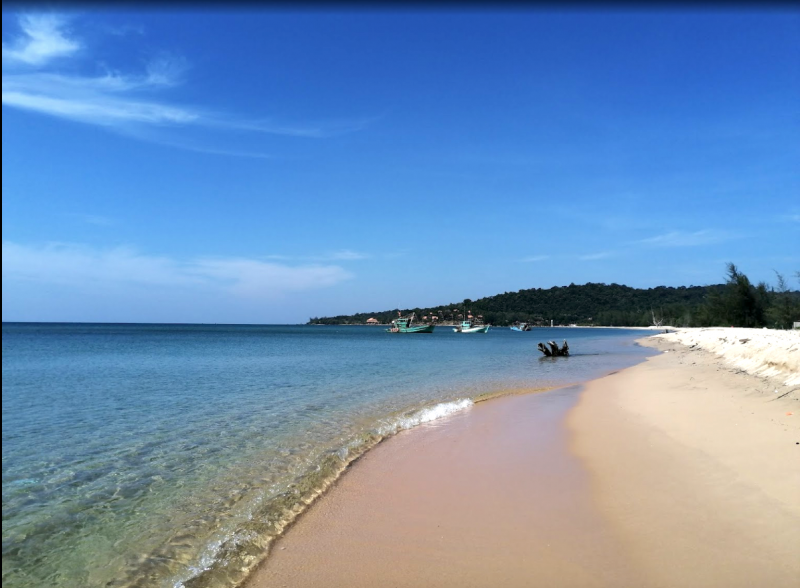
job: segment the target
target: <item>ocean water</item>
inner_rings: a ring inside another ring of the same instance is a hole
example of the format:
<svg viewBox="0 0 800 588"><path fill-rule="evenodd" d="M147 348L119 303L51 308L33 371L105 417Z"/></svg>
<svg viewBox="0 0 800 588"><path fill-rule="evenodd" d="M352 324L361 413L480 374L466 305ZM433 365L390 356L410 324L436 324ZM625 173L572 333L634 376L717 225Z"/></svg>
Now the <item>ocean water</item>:
<svg viewBox="0 0 800 588"><path fill-rule="evenodd" d="M389 334L382 327L77 324L3 324L2 405L3 584L6 588L181 587L223 588L237 585L262 558L272 539L356 458L384 437L460 410L471 410L475 401L501 390L564 385L584 381L639 362L652 352L633 343L646 332L613 329L543 328L523 333L493 328L486 334L457 334L442 326L430 334ZM568 339L572 357L543 359L537 342Z"/></svg>

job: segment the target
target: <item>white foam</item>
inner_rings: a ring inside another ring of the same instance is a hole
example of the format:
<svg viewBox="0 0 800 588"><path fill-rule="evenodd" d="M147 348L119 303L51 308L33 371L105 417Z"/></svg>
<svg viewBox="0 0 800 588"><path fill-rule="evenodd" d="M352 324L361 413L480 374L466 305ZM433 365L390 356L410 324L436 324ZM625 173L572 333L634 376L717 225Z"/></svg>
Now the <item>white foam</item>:
<svg viewBox="0 0 800 588"><path fill-rule="evenodd" d="M469 399L461 399L456 401L441 403L383 423L376 431L382 437L394 434L402 430L410 429L419 425L443 418L470 407L475 403ZM221 553L226 544L232 542L239 543L242 539L251 542L258 538L251 534L245 533L243 534L235 534L225 539L217 539L208 543L201 554L197 563L191 566L176 579L172 583L173 588L186 588L186 582L208 570L221 561ZM342 461L346 461L351 447L343 447L336 452Z"/></svg>
<svg viewBox="0 0 800 588"><path fill-rule="evenodd" d="M660 338L688 346L696 346L704 350L712 352L723 358L726 362L752 375L779 379L784 385L789 386L800 384L800 331L784 331L768 329L730 328L685 328L666 334L656 335Z"/></svg>
<svg viewBox="0 0 800 588"><path fill-rule="evenodd" d="M441 403L431 407L422 409L411 414L396 419L379 427L378 432L381 435L389 435L404 430L410 429L419 425L443 418L470 407L474 404L472 400L468 399L461 399L456 401Z"/></svg>

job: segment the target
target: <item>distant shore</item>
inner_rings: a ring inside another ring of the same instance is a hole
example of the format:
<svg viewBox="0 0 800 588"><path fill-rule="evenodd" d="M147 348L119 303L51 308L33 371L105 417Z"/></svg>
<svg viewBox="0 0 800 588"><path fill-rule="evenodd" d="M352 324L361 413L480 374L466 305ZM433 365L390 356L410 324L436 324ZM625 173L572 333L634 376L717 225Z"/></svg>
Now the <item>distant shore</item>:
<svg viewBox="0 0 800 588"><path fill-rule="evenodd" d="M275 544L269 557L245 585L251 588L278 586L595 586L797 586L800 569L795 547L800 543L800 427L794 358L800 348L800 333L737 329L699 329L645 338L641 342L663 352L639 365L588 383L581 392L574 388L497 399L443 421L396 436L366 455ZM765 342L785 364L779 371L766 374L754 363L743 369L741 356L758 356ZM678 342L692 336L694 348Z"/></svg>
<svg viewBox="0 0 800 588"><path fill-rule="evenodd" d="M566 325L560 324L551 326L539 325L530 325L531 329L570 328L616 329L659 331L664 332L666 329L672 331L677 329L672 327L638 326L629 326L582 325L572 324ZM391 324L379 323L335 323L331 324L325 323L308 323L307 326L357 326L388 327L392 326ZM461 322L436 322L435 326L451 327L458 326ZM501 326L493 325L488 325L495 329L509 329L510 325ZM419 321L425 324L426 321Z"/></svg>

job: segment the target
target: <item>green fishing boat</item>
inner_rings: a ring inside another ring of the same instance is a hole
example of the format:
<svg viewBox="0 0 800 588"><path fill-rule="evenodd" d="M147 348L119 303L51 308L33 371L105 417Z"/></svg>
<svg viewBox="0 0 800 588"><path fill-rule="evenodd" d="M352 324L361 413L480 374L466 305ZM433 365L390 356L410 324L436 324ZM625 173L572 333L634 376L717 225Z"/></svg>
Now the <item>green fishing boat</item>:
<svg viewBox="0 0 800 588"><path fill-rule="evenodd" d="M415 313L412 314L405 317L399 317L391 322L392 327L386 330L387 332L396 333L432 333L435 325L431 324L413 324L415 317Z"/></svg>
<svg viewBox="0 0 800 588"><path fill-rule="evenodd" d="M453 331L457 333L486 333L489 329L489 325L484 324L481 315L474 317L465 305L464 312L465 321L464 319L460 325L453 328Z"/></svg>

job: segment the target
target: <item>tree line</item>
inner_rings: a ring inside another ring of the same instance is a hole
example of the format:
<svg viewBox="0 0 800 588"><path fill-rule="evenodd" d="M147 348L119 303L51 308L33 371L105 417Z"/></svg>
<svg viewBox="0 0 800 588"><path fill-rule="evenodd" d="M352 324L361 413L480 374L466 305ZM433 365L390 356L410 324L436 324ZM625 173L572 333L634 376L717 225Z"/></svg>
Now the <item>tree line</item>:
<svg viewBox="0 0 800 588"><path fill-rule="evenodd" d="M640 289L617 284L591 283L545 289L535 288L503 293L473 301L469 299L436 307L396 309L349 315L310 318L309 324L365 324L370 317L386 325L399 315L416 314L418 320L453 322L463 320L465 312L496 326L507 326L518 321L540 326L574 324L588 326L649 326L653 325L683 327L714 326L768 327L784 329L792 327L793 322L800 321L800 291L791 289L786 277L776 271L776 284L771 286L763 282L754 285L733 263L727 263L725 283L705 286L660 287ZM796 272L793 277L800 281L800 272Z"/></svg>

